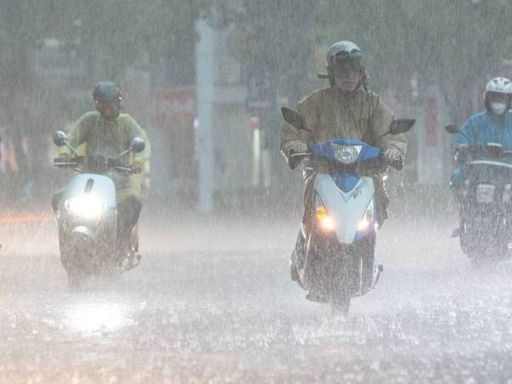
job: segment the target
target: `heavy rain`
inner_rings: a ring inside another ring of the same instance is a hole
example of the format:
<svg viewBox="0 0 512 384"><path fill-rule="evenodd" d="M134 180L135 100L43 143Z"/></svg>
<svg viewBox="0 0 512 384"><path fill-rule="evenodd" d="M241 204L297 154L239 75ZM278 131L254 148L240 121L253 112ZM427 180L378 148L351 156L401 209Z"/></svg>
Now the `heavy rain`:
<svg viewBox="0 0 512 384"><path fill-rule="evenodd" d="M512 2L508 0L144 0L1 0L0 9L0 383L504 383L512 381L512 244L511 189L512 113L510 109L512 64ZM320 147L341 134L325 136L314 129L348 133L351 120L370 133L327 144L338 163L321 172ZM346 106L321 102L312 113L300 100L319 89L331 89L348 105L348 118L340 112ZM352 102L361 91L383 110L357 118ZM494 124L491 137L475 144L467 120L480 111L478 129ZM415 119L408 132L390 133L392 119ZM312 195L304 192L302 169L316 169ZM385 173L389 217L382 221L383 196L377 186ZM303 114L290 124L283 122L282 106ZM369 173L372 149L381 171ZM300 140L287 140L284 131L293 132ZM355 73L354 90L345 76ZM311 207L303 220L304 202Z"/></svg>

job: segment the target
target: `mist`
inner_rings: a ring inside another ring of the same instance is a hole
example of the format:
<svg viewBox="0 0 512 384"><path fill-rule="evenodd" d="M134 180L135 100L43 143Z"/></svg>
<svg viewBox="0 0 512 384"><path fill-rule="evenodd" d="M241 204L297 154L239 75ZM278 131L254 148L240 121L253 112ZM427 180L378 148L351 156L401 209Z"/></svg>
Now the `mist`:
<svg viewBox="0 0 512 384"><path fill-rule="evenodd" d="M496 76L512 77L512 3L504 0L366 0L271 1L227 0L71 0L5 0L0 3L0 355L0 382L69 383L250 382L258 383L361 382L505 382L511 375L510 260L475 268L452 233L459 225L459 205L450 187L450 174L454 167L452 137L442 128L449 124L462 125L473 113L484 110L483 94L487 81ZM408 133L404 170L390 170L385 185L390 199L389 218L378 232L376 254L384 269L378 285L364 296L353 299L348 316L333 316L328 306L306 300L306 293L290 277L290 259L300 226L304 203L304 185L300 167L292 172L281 155L282 106L296 109L297 102L314 91L328 86L326 56L329 46L338 40L354 41L361 49L371 88L398 118L414 118L415 125ZM95 84L106 79L116 82L122 91L121 112L129 114L145 130L151 149L151 161L141 175L143 207L138 226L142 262L136 268L112 279L93 278L77 291L71 290L60 258L59 230L51 199L76 173L53 166L59 150L52 140L55 130L69 131L84 113L96 110L92 94Z"/></svg>

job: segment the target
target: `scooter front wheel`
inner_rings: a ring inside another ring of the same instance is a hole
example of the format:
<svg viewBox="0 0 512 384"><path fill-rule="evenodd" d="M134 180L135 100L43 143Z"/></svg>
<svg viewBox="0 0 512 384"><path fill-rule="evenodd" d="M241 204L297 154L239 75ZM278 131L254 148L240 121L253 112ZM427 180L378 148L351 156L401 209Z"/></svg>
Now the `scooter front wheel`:
<svg viewBox="0 0 512 384"><path fill-rule="evenodd" d="M330 302L333 316L341 315L346 316L349 312L351 296L349 280L350 282L350 277L346 267L340 258L336 258L333 260L332 273L330 280L331 285L330 294Z"/></svg>
<svg viewBox="0 0 512 384"><path fill-rule="evenodd" d="M341 316L345 317L348 315L350 307L350 300L351 300L350 296L345 296L341 297L331 298L331 306L332 314L333 316L337 316L341 315Z"/></svg>
<svg viewBox="0 0 512 384"><path fill-rule="evenodd" d="M81 288L83 283L86 277L82 274L77 272L68 272L68 286L70 290L75 291L79 290Z"/></svg>

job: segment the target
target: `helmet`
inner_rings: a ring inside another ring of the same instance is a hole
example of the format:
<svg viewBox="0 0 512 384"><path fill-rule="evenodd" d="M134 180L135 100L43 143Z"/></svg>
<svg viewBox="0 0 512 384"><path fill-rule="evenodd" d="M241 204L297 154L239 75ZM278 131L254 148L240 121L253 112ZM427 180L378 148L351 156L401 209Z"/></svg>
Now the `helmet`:
<svg viewBox="0 0 512 384"><path fill-rule="evenodd" d="M112 81L101 81L94 86L93 93L93 97L94 101L99 102L104 102L121 101L121 93L120 89L117 84Z"/></svg>
<svg viewBox="0 0 512 384"><path fill-rule="evenodd" d="M501 93L508 94L512 94L512 84L510 80L504 77L495 77L488 82L485 89L486 95L488 92Z"/></svg>
<svg viewBox="0 0 512 384"><path fill-rule="evenodd" d="M334 82L334 68L341 66L350 66L355 69L364 71L364 68L362 64L362 51L355 43L348 41L338 41L329 47L326 57L326 63L329 79L332 85Z"/></svg>
<svg viewBox="0 0 512 384"><path fill-rule="evenodd" d="M487 84L485 89L484 98L484 103L487 110L492 112L500 116L506 109L507 111L510 107L510 96L512 93L512 82L508 79L504 77L495 77L490 80ZM507 101L505 108L501 111L502 107L498 112L496 109L491 103L489 99L489 94L493 94L491 93L504 94L508 96Z"/></svg>

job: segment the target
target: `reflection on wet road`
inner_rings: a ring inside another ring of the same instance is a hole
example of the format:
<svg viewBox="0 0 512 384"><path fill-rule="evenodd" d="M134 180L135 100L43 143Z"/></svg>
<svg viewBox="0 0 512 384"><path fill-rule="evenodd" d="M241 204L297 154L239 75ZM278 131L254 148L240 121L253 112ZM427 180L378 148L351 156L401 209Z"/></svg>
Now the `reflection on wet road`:
<svg viewBox="0 0 512 384"><path fill-rule="evenodd" d="M306 383L313 382L506 382L512 375L512 278L512 263L501 263L499 267L474 271L445 226L430 220L407 223L389 222L380 234L378 249L386 270L376 290L354 302L347 320L332 318L327 307L305 301L303 292L289 280L287 261L296 229L293 223L232 223L213 226L209 223L152 223L142 227L144 258L140 266L113 282L93 281L83 292L68 292L64 273L59 263L53 224L12 226L2 232L0 259L0 383L51 383L272 382Z"/></svg>

